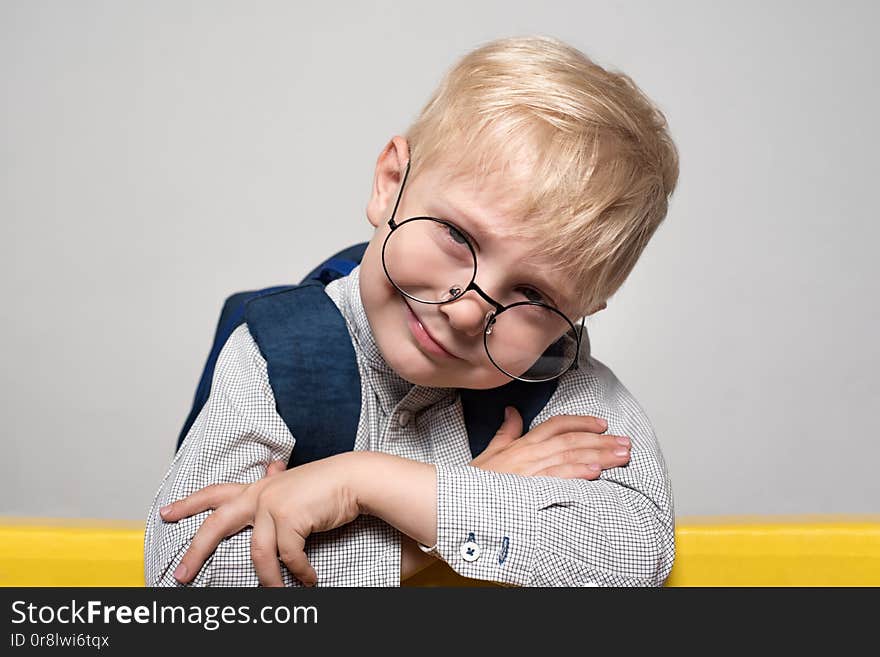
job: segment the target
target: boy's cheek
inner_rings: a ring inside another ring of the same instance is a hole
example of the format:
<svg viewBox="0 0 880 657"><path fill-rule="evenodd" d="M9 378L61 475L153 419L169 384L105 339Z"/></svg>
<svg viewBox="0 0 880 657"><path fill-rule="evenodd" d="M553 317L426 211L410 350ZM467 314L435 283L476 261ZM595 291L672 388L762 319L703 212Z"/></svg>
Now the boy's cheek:
<svg viewBox="0 0 880 657"><path fill-rule="evenodd" d="M405 379L418 385L440 387L460 387L480 389L496 388L507 383L511 380L495 368L483 352L477 362L462 362L456 367L445 367L433 365L421 354L413 343L408 326L406 305L401 295L388 280L379 260L378 266L366 252L360 270L361 299L375 340L383 357L393 369ZM381 243L379 254L381 259Z"/></svg>

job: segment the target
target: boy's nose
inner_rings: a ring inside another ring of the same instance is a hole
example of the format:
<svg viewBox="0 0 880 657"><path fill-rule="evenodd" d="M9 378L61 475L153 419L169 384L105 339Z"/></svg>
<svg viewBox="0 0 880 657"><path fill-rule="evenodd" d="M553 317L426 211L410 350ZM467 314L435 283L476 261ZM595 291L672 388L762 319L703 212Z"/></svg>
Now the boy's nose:
<svg viewBox="0 0 880 657"><path fill-rule="evenodd" d="M484 330L487 314L494 308L482 299L476 291L470 290L462 296L454 301L439 305L440 311L446 315L450 324L455 330L472 337L480 336Z"/></svg>

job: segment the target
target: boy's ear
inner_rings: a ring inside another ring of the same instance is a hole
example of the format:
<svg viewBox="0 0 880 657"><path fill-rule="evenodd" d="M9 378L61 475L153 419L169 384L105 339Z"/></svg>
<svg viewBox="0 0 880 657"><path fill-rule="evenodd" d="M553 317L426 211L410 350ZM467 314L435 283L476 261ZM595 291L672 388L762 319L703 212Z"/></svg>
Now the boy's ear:
<svg viewBox="0 0 880 657"><path fill-rule="evenodd" d="M410 156L408 144L405 138L399 135L393 137L382 151L377 160L374 176L374 180L366 210L368 220L374 227L378 227L389 220L395 200L396 201L403 174Z"/></svg>

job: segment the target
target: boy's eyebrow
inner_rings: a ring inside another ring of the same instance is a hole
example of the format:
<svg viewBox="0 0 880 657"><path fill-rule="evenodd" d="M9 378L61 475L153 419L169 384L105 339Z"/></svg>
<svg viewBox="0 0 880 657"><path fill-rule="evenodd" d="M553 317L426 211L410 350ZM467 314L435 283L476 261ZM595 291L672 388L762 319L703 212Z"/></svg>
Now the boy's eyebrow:
<svg viewBox="0 0 880 657"><path fill-rule="evenodd" d="M462 210L452 202L447 199L442 199L440 202L440 207L449 209L441 214L453 215L459 222L469 224L461 226L468 232L476 237L478 241L485 240L486 235L479 226L478 222L474 221L470 215ZM564 312L571 307L571 299L560 291L555 286L549 279L533 267L526 273L530 277L551 295L559 307Z"/></svg>

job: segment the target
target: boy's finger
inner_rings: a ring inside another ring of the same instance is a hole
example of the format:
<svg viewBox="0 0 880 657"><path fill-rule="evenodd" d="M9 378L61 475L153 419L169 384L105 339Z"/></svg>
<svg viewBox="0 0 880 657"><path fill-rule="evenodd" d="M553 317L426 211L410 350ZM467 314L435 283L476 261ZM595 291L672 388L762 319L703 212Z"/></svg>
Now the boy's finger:
<svg viewBox="0 0 880 657"><path fill-rule="evenodd" d="M540 468L548 467L562 461L575 462L579 460L574 457L578 450L590 449L598 451L604 449L609 442L606 436L585 432L567 432L554 435L542 441L532 443L527 447L533 461L537 461Z"/></svg>
<svg viewBox="0 0 880 657"><path fill-rule="evenodd" d="M546 439L560 433L571 432L589 432L598 434L604 432L607 428L607 422L593 416L563 415L558 415L550 418L533 429L524 436L523 440L527 442L535 442Z"/></svg>
<svg viewBox="0 0 880 657"><path fill-rule="evenodd" d="M629 450L620 445L610 449L603 445L599 448L593 446L575 447L565 446L547 454L537 463L536 468L543 469L565 464L582 464L597 467L602 470L617 467L629 461Z"/></svg>
<svg viewBox="0 0 880 657"><path fill-rule="evenodd" d="M174 521L191 516L206 510L213 509L237 497L246 484L228 483L210 485L199 490L186 497L159 509L160 516L166 521Z"/></svg>
<svg viewBox="0 0 880 657"><path fill-rule="evenodd" d="M186 583L192 580L208 558L214 551L224 537L231 535L242 529L245 525L236 521L235 516L227 510L228 506L213 512L204 520L191 541L189 547L173 575L180 583Z"/></svg>
<svg viewBox="0 0 880 657"><path fill-rule="evenodd" d="M292 574L306 586L314 586L318 580L315 570L310 564L304 551L305 540L297 531L281 531L278 538L278 552L280 557Z"/></svg>
<svg viewBox="0 0 880 657"><path fill-rule="evenodd" d="M505 408L504 421L484 451L488 455L500 450L522 436L523 424L522 418L517 409L511 405Z"/></svg>
<svg viewBox="0 0 880 657"><path fill-rule="evenodd" d="M595 463L601 463L602 455L601 450L591 447L572 447L570 448L557 449L546 454L535 464L535 468L541 470L548 468L565 464L580 464L587 465Z"/></svg>
<svg viewBox="0 0 880 657"><path fill-rule="evenodd" d="M282 587L283 583L277 552L276 534L274 520L266 509L257 513L254 523L251 541L251 557L261 586L268 587Z"/></svg>
<svg viewBox="0 0 880 657"><path fill-rule="evenodd" d="M592 468L589 464L581 463L565 463L546 468L536 473L536 476L549 476L563 478L580 478L593 480L599 477L602 468Z"/></svg>

